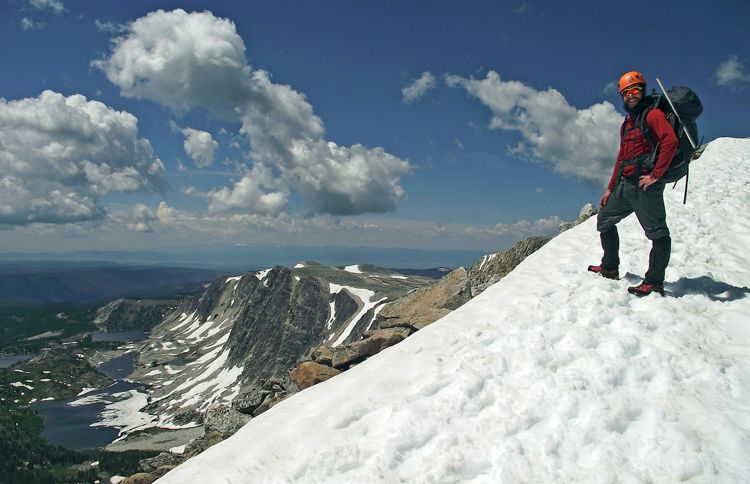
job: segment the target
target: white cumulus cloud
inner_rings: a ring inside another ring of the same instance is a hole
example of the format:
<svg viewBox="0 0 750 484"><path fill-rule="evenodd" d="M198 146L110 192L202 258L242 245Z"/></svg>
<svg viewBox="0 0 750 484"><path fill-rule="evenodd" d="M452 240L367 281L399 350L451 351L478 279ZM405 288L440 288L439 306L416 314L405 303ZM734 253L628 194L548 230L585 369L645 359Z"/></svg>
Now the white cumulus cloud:
<svg viewBox="0 0 750 484"><path fill-rule="evenodd" d="M185 137L183 145L185 152L194 162L198 168L203 168L213 164L215 151L218 147L218 142L215 141L210 133L192 128L187 128L180 130Z"/></svg>
<svg viewBox="0 0 750 484"><path fill-rule="evenodd" d="M484 79L469 79L458 76L445 76L448 86L461 87L488 107L492 113L490 129L518 131L523 139L511 149L512 153L528 156L535 161L551 165L556 173L579 178L592 184L601 184L609 178L618 149L620 126L623 118L610 102L602 102L583 109L578 109L570 105L562 94L554 88L540 91L517 81L503 81L495 71L489 71Z"/></svg>
<svg viewBox="0 0 750 484"><path fill-rule="evenodd" d="M425 95L425 93L436 86L436 77L431 73L427 71L422 73L421 77L413 80L410 84L402 89L403 102L409 104L419 99Z"/></svg>
<svg viewBox="0 0 750 484"><path fill-rule="evenodd" d="M159 217L147 206L141 203L137 203L131 207L130 222L127 226L129 229L140 232L153 232L152 223L158 221Z"/></svg>
<svg viewBox="0 0 750 484"><path fill-rule="evenodd" d="M241 123L241 134L247 136L251 149L251 161L265 174L273 173L282 179L260 184L250 180L206 194L213 202L211 210L259 210L263 213L280 209L287 201L287 195L274 187L282 184L299 194L308 213L350 214L394 210L396 201L404 195L399 179L411 172L410 163L380 149L360 146L342 147L325 139L323 123L304 96L290 86L274 83L267 71L253 69L247 62L244 43L231 21L215 17L211 12L189 13L182 10L167 12L159 10L132 22L127 33L113 42L111 56L94 62L121 91L125 96L155 101L181 113L194 109L203 109L222 119Z"/></svg>
<svg viewBox="0 0 750 484"><path fill-rule="evenodd" d="M237 181L232 188L226 187L200 195L209 200L208 213L224 212L236 209L248 209L251 213L264 214L277 214L281 212L287 203L288 194L283 182L273 179L269 170L262 165L257 164Z"/></svg>
<svg viewBox="0 0 750 484"><path fill-rule="evenodd" d="M737 56L732 55L719 65L715 73L715 78L718 85L732 87L738 87L746 84L750 84L750 74L746 73L745 72L743 64L739 62Z"/></svg>
<svg viewBox="0 0 750 484"><path fill-rule="evenodd" d="M25 224L37 222L62 223L92 220L102 217L107 212L101 197L110 192L145 192L162 190L165 186L163 163L154 155L149 140L138 138L137 119L129 113L115 110L98 101L90 101L80 95L65 96L51 91L44 91L39 97L10 101L0 98L0 218L0 224Z"/></svg>

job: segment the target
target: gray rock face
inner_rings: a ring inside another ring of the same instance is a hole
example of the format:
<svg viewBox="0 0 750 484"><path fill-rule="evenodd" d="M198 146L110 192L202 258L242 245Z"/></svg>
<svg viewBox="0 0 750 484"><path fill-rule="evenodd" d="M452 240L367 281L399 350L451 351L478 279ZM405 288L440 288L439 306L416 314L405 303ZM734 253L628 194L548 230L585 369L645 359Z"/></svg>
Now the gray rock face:
<svg viewBox="0 0 750 484"><path fill-rule="evenodd" d="M154 457L140 460L139 465L144 472L151 473L164 466L174 466L178 465L186 459L186 457L182 455L177 455L167 452L162 452Z"/></svg>
<svg viewBox="0 0 750 484"><path fill-rule="evenodd" d="M232 435L248 422L252 418L234 409L229 405L224 404L221 404L210 407L207 411L204 417L205 434L217 434L224 439Z"/></svg>
<svg viewBox="0 0 750 484"><path fill-rule="evenodd" d="M275 404L290 396L293 392L285 385L277 380L273 379L271 380L263 380L255 385L251 386L249 390L238 396L232 403L232 407L239 412L247 415L256 416L270 408Z"/></svg>
<svg viewBox="0 0 750 484"><path fill-rule="evenodd" d="M292 270L278 266L268 273L263 284L257 284L253 290L244 295L246 301L243 311L238 315L229 337L229 363L243 366L245 370L243 376L246 381L251 382L270 377L282 371L292 368L301 355L310 353L323 339L330 308L330 294L327 286L312 278L295 278Z"/></svg>

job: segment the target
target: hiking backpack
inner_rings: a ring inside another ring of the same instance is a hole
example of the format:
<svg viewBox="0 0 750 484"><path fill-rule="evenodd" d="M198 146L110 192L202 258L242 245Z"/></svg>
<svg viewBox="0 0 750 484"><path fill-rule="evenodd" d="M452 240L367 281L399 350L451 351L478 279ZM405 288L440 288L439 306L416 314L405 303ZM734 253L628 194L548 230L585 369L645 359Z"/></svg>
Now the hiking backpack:
<svg viewBox="0 0 750 484"><path fill-rule="evenodd" d="M678 144L673 157L667 170L661 179L667 183L676 182L689 175L689 165L692 159L697 158L700 154L695 155L700 145L698 141L698 132L696 120L703 111L702 103L693 90L685 86L674 86L669 91L665 90L659 79L657 80L662 91L660 95L654 90L650 96L651 102L642 115L639 128L646 140L651 144L654 154L652 161L656 159L658 146L645 121L646 116L651 109L658 107L664 112L678 139ZM687 179L686 177L685 200L687 192Z"/></svg>

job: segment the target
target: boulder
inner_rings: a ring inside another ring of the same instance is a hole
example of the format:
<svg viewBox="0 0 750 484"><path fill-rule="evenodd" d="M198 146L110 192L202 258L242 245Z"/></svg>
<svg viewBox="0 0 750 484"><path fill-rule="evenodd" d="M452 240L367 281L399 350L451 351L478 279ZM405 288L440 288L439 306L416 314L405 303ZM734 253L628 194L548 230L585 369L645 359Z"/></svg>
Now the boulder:
<svg viewBox="0 0 750 484"><path fill-rule="evenodd" d="M233 400L232 407L236 410L246 415L256 416L290 395L292 393L279 381L275 379L261 380L260 384L252 386L250 389Z"/></svg>
<svg viewBox="0 0 750 484"><path fill-rule="evenodd" d="M583 222L594 215L598 214L598 210L593 204L589 203L582 207L579 213L578 219L576 221L576 225Z"/></svg>
<svg viewBox="0 0 750 484"><path fill-rule="evenodd" d="M340 373L341 371L331 367L312 361L306 361L297 366L291 373L290 377L295 384L302 390L316 384L327 380ZM331 362L332 360L333 352L331 352Z"/></svg>
<svg viewBox="0 0 750 484"><path fill-rule="evenodd" d="M322 365L331 366L333 358L333 350L330 346L326 345L321 345L314 350L311 355L312 360Z"/></svg>
<svg viewBox="0 0 750 484"><path fill-rule="evenodd" d="M139 463L140 468L147 473L151 473L164 466L175 466L186 460L186 456L174 454L167 452L162 452L154 457L140 460Z"/></svg>
<svg viewBox="0 0 750 484"><path fill-rule="evenodd" d="M222 438L219 434L205 434L194 439L188 444L186 445L185 452L182 454L186 459L199 454L214 445L224 440Z"/></svg>
<svg viewBox="0 0 750 484"><path fill-rule="evenodd" d="M287 392L278 394L263 401L263 403L253 412L253 416L256 417L292 395L292 393Z"/></svg>
<svg viewBox="0 0 750 484"><path fill-rule="evenodd" d="M366 339L353 343L334 348L333 365L336 368L345 369L369 357L378 353L384 349L394 345L409 336L412 332L409 328L395 327L394 328L380 329L365 334Z"/></svg>
<svg viewBox="0 0 750 484"><path fill-rule="evenodd" d="M120 481L119 480L119 484L151 484L157 480L162 477L168 472L176 467L172 465L165 465L149 473L138 473Z"/></svg>
<svg viewBox="0 0 750 484"><path fill-rule="evenodd" d="M561 233L570 229L580 224L585 221L589 218L598 213L598 210L593 204L589 203L582 207L579 213L578 217L575 222L562 222L559 226L558 230L560 234Z"/></svg>
<svg viewBox="0 0 750 484"><path fill-rule="evenodd" d="M252 418L225 404L219 404L210 407L206 412L204 419L205 433L208 434L214 433L219 435L223 438L227 438L233 434L248 422Z"/></svg>

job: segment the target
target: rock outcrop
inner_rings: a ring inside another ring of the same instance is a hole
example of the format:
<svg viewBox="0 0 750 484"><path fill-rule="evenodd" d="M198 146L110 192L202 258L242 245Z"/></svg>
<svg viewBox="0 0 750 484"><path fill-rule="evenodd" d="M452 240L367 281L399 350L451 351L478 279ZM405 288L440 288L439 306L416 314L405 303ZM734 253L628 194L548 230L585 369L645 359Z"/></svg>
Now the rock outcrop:
<svg viewBox="0 0 750 484"><path fill-rule="evenodd" d="M251 418L228 405L220 404L209 408L204 417L204 432L207 434L216 434L224 439L232 435L248 422Z"/></svg>
<svg viewBox="0 0 750 484"><path fill-rule="evenodd" d="M385 328L402 326L418 330L450 313L455 307L449 302L466 299L462 296L466 291L466 270L461 266L434 283L418 289L395 301L386 305L380 312L378 316L380 328Z"/></svg>
<svg viewBox="0 0 750 484"><path fill-rule="evenodd" d="M386 348L394 345L408 337L413 331L408 328L398 328L393 328L381 329L366 333L363 340L334 348L333 352L332 367L339 369L347 369L353 365L363 361L367 358L376 354Z"/></svg>
<svg viewBox="0 0 750 484"><path fill-rule="evenodd" d="M312 361L305 361L295 368L290 374L290 378L297 386L301 391L318 383L325 381L341 373L341 371L330 366Z"/></svg>
<svg viewBox="0 0 750 484"><path fill-rule="evenodd" d="M255 416L298 389L289 381L283 384L286 393L273 391L267 386L267 381L283 381L298 361L308 358L314 349L324 343L332 348L359 340L364 332L372 328L375 316L385 303L429 282L427 278L401 275L371 266L355 272L305 262L292 269L279 266L267 270L217 280L200 296L188 299L153 330L149 341L141 347L134 379L149 386L151 403L145 409L160 416L159 425L184 425L200 423L204 412L214 403L233 404L240 412Z"/></svg>
<svg viewBox="0 0 750 484"><path fill-rule="evenodd" d="M527 257L548 242L551 238L536 236L519 242L508 250L484 256L467 270L463 268L456 269L438 281L430 285L416 290L406 296L386 305L378 314L378 324L380 328L406 327L418 330L440 318L464 304L504 277Z"/></svg>
<svg viewBox="0 0 750 484"><path fill-rule="evenodd" d="M594 205L590 203L584 205L580 211L577 219L573 222L564 222L560 224L558 232L561 233L580 224L592 216L597 214L598 211Z"/></svg>

